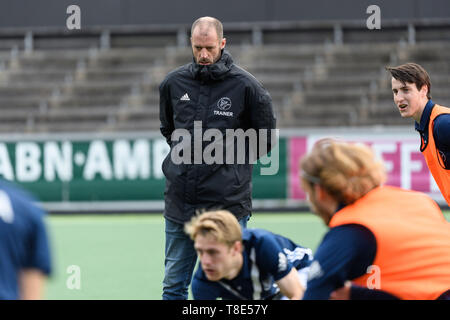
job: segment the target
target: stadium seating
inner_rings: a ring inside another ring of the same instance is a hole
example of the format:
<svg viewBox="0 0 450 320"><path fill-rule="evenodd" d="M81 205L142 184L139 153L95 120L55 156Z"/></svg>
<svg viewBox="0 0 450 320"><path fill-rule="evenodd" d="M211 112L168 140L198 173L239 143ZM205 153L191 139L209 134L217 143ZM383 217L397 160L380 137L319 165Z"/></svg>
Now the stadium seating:
<svg viewBox="0 0 450 320"><path fill-rule="evenodd" d="M408 121L400 117L393 103L389 76L384 67L410 61L420 63L429 71L432 81L432 93L434 101L450 106L450 45L448 37L450 27L446 24L442 27L416 26L413 40L406 26L398 26L367 36L367 30L347 27L339 29L341 33L336 33L336 25L326 28L312 27L308 29L268 30L255 39L252 30L233 30L230 35L228 48L237 63L253 74L268 90L272 96L280 128L335 126L362 126L411 125ZM114 36L102 33L98 38L91 35L73 37L36 35L31 49L19 36L0 36L0 132L121 131L159 130L159 108L158 85L169 71L192 60L192 56L186 40L179 32L172 34L165 32L158 34L121 33Z"/></svg>

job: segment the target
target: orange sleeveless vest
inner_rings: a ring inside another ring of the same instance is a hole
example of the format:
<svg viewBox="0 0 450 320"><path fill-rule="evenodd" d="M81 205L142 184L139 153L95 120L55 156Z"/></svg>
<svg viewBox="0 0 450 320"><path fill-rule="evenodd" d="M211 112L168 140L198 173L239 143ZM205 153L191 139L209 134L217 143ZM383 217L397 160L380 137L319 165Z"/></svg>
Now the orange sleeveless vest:
<svg viewBox="0 0 450 320"><path fill-rule="evenodd" d="M338 211L332 218L329 224L330 228L346 224L358 224L367 228L374 234L377 245L376 255L372 266L377 266L370 269L367 274L352 280L358 285L370 288L376 275L373 271L379 270L379 289L392 294L402 299L413 300L418 299L422 300L435 299L450 288L450 223L446 221L437 204L425 194L388 186L383 186L374 189L360 199Z"/></svg>
<svg viewBox="0 0 450 320"><path fill-rule="evenodd" d="M438 105L434 105L430 117L428 128L428 144L425 146L422 138L421 151L425 158L427 165L439 188L443 196L447 202L450 207L450 169L445 169L443 160L436 147L433 133L434 123L435 118L439 115L444 114L450 114L450 108L445 107Z"/></svg>

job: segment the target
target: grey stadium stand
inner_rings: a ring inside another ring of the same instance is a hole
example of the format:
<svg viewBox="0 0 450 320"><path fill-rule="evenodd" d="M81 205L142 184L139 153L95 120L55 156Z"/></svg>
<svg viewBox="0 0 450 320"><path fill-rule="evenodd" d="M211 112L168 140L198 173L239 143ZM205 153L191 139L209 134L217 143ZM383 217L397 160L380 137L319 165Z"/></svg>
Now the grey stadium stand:
<svg viewBox="0 0 450 320"><path fill-rule="evenodd" d="M253 24L237 23L225 23L225 36L228 40L228 48L237 63L256 76L271 93L278 118L278 127L283 128L341 126L409 125L399 115L393 104L389 76L383 67L412 61L422 64L431 74L433 99L443 105L450 105L450 20L385 23L386 27L378 31L369 31L363 24L354 22L268 23ZM172 26L105 29L93 28L73 33L52 28L43 28L34 30L12 29L0 31L0 132L122 131L159 130L158 85L167 72L180 65L190 62L192 58L189 46L189 26Z"/></svg>

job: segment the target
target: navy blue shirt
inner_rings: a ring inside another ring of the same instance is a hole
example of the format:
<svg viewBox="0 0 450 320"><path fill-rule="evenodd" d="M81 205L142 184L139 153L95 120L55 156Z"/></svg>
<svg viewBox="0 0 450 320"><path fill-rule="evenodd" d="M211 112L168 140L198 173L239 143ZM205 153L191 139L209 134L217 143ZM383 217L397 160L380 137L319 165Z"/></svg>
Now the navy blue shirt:
<svg viewBox="0 0 450 320"><path fill-rule="evenodd" d="M433 132L436 147L440 153L444 162L445 168L450 168L450 114L442 114L435 118ZM428 134L429 122L432 111L434 104L431 99L427 103L422 114L421 118L420 123L415 122L415 130L419 132L423 140L423 145L420 147L422 152L428 144Z"/></svg>
<svg viewBox="0 0 450 320"><path fill-rule="evenodd" d="M305 300L324 300L329 299L331 293L335 290L342 287L346 280L354 279L361 276L366 273L367 269L374 261L377 248L375 238L372 232L363 226L355 224L348 224L331 228L325 236L318 248L314 256L314 260L310 266L306 292L303 298Z"/></svg>
<svg viewBox="0 0 450 320"><path fill-rule="evenodd" d="M51 273L51 267L49 246L45 226L43 220L44 212L32 203L33 199L29 195L6 182L0 182L0 299L20 299L18 283L19 272L24 269L37 269L48 275Z"/></svg>
<svg viewBox="0 0 450 320"><path fill-rule="evenodd" d="M192 291L194 299L199 300L231 299L254 300L271 299L280 291L274 283L287 275L293 267L299 270L309 266L312 260L312 253L311 249L301 247L285 237L260 229L243 229L243 265L238 275L232 280L223 279L219 281L209 281L203 271L200 264L194 276L192 284Z"/></svg>

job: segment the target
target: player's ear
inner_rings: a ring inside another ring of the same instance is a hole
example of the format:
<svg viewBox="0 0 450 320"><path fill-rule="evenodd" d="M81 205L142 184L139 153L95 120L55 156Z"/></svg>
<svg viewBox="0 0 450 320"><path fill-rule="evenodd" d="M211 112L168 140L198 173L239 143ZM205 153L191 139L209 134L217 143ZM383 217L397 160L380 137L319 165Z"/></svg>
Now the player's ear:
<svg viewBox="0 0 450 320"><path fill-rule="evenodd" d="M318 184L314 184L313 186L314 192L315 195L318 200L322 200L323 199L325 190Z"/></svg>
<svg viewBox="0 0 450 320"><path fill-rule="evenodd" d="M242 242L240 241L235 241L235 242L232 247L233 252L235 253L239 253L239 254L241 253L243 248L242 246Z"/></svg>
<svg viewBox="0 0 450 320"><path fill-rule="evenodd" d="M314 192L316 196L316 199L320 201L329 200L327 199L332 198L330 194L319 184L314 184Z"/></svg>
<svg viewBox="0 0 450 320"><path fill-rule="evenodd" d="M426 96L428 91L428 87L425 83L420 90L419 90L422 95Z"/></svg>

